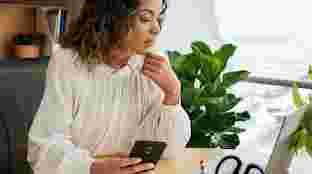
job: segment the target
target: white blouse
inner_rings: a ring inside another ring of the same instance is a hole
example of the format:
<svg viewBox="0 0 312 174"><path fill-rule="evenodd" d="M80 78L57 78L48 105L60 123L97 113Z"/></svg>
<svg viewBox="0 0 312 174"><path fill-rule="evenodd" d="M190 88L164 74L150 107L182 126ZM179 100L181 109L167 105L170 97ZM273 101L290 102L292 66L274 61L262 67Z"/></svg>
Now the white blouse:
<svg viewBox="0 0 312 174"><path fill-rule="evenodd" d="M144 56L140 55L132 56L126 66L118 70L112 68L106 64L97 65L92 72L88 72L85 67L75 61L79 55L68 49L58 49L50 59L47 71L46 85L43 98L35 117L29 133L28 152L28 159L35 174L87 174L96 154L111 154L117 152L124 152L128 153L136 140L143 140L166 141L168 145L162 157L167 159L176 158L180 151L184 148L190 137L190 119L180 104L176 105L165 105L161 103L162 92L158 85L143 75L141 71L144 61Z"/></svg>

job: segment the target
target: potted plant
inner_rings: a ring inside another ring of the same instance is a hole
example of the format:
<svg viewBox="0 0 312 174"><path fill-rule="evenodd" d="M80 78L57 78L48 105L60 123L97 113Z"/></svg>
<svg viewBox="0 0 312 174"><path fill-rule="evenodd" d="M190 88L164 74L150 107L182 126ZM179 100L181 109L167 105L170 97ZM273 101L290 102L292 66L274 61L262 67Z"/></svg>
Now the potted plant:
<svg viewBox="0 0 312 174"><path fill-rule="evenodd" d="M21 33L22 34L17 34L14 39L14 50L16 58L27 59L31 58L29 59L39 58L40 54L40 48L42 36L41 36L38 34L33 33L29 34Z"/></svg>
<svg viewBox="0 0 312 174"><path fill-rule="evenodd" d="M231 86L242 80L246 79L249 75L249 71L244 71L224 72L225 68L230 57L234 54L236 47L231 44L225 44L220 48L213 52L205 42L199 41L195 41L191 43L191 53L183 54L177 51L167 51L173 69L176 73L181 83L182 88L181 93L181 103L184 108L190 117L191 123L191 138L186 147L197 148L215 148L219 147L225 149L235 149L240 143L238 134L246 130L236 125L237 122L246 121L250 119L250 115L247 111L241 112L235 112L233 109L242 99L229 91Z"/></svg>

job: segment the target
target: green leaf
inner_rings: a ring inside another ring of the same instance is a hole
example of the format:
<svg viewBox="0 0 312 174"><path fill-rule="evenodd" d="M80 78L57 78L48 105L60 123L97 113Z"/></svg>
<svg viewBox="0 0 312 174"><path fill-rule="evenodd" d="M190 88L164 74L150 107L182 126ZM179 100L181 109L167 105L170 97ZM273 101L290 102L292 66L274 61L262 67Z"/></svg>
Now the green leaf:
<svg viewBox="0 0 312 174"><path fill-rule="evenodd" d="M194 88L200 88L201 86L201 81L200 80L196 78L194 82Z"/></svg>
<svg viewBox="0 0 312 174"><path fill-rule="evenodd" d="M312 95L310 93L308 96L308 102L306 102L310 104L311 103L312 105Z"/></svg>
<svg viewBox="0 0 312 174"><path fill-rule="evenodd" d="M181 93L181 101L184 105L189 106L191 106L193 101L192 88L190 88L186 87L185 89L184 87Z"/></svg>
<svg viewBox="0 0 312 174"><path fill-rule="evenodd" d="M219 105L219 111L221 112L225 112L231 109L237 105L241 100L242 99L237 97L233 94L226 94L223 98L223 103Z"/></svg>
<svg viewBox="0 0 312 174"><path fill-rule="evenodd" d="M216 97L220 97L225 95L226 93L226 88L222 83L222 78L219 76L214 82L212 86L211 92L211 96Z"/></svg>
<svg viewBox="0 0 312 174"><path fill-rule="evenodd" d="M202 92L203 97L221 97L225 96L227 91L226 92L226 88L221 84L223 83L219 81L221 81L219 77L214 83L208 82L204 82L202 81L203 94Z"/></svg>
<svg viewBox="0 0 312 174"><path fill-rule="evenodd" d="M222 60L215 58L217 57L211 56L202 56L203 60L201 63L202 73L205 75L203 76L208 76L211 81L212 82L213 82L217 79L219 74L224 70L222 67L223 62L222 61Z"/></svg>
<svg viewBox="0 0 312 174"><path fill-rule="evenodd" d="M303 121L302 119L303 124L302 124L306 131L308 135L312 136L312 104L308 104L310 105L307 105L303 114Z"/></svg>
<svg viewBox="0 0 312 174"><path fill-rule="evenodd" d="M307 153L308 153L311 158L312 156L312 136L306 136L305 143L305 149Z"/></svg>
<svg viewBox="0 0 312 174"><path fill-rule="evenodd" d="M192 121L191 122L192 127L197 127L198 122L201 121L202 121L203 117L208 114L205 112L200 112L200 113L194 116L193 117Z"/></svg>
<svg viewBox="0 0 312 174"><path fill-rule="evenodd" d="M308 74L309 79L312 80L312 65L309 65L309 69Z"/></svg>
<svg viewBox="0 0 312 174"><path fill-rule="evenodd" d="M241 98L237 98L235 95L231 94L226 94L225 96L221 97L199 97L196 102L196 104L203 105L209 104L210 105L214 105L218 112L225 112L231 109L237 105L241 100Z"/></svg>
<svg viewBox="0 0 312 174"><path fill-rule="evenodd" d="M194 70L194 71L198 72L201 66L201 61L200 56L199 56L194 53L188 53L190 54L186 54L185 56L187 60L187 62L190 62L191 63ZM186 71L189 71L189 69L186 69Z"/></svg>
<svg viewBox="0 0 312 174"><path fill-rule="evenodd" d="M246 121L250 119L251 117L248 111L243 111L245 112L237 113L236 114L236 121Z"/></svg>
<svg viewBox="0 0 312 174"><path fill-rule="evenodd" d="M179 71L179 70L185 59L185 58L182 54L177 51L167 51L167 52L169 59L170 63L172 67L175 71Z"/></svg>
<svg viewBox="0 0 312 174"><path fill-rule="evenodd" d="M169 59L176 59L174 58L178 57L182 55L180 52L176 51L166 51L166 52L169 57Z"/></svg>
<svg viewBox="0 0 312 174"><path fill-rule="evenodd" d="M293 103L297 109L303 106L304 104L304 102L299 92L299 89L297 83L293 83L292 92Z"/></svg>
<svg viewBox="0 0 312 174"><path fill-rule="evenodd" d="M238 133L236 134L244 132L247 130L242 128L236 127L231 127L227 129L226 128L226 132L227 132Z"/></svg>
<svg viewBox="0 0 312 174"><path fill-rule="evenodd" d="M235 125L236 118L235 120L235 114L227 113L221 113L215 117L214 120L215 121L222 125L219 126L219 132L222 128L222 131L226 131L229 127L231 127Z"/></svg>
<svg viewBox="0 0 312 174"><path fill-rule="evenodd" d="M240 143L240 142L239 138L237 134L224 134L220 136L219 146L224 149L235 149Z"/></svg>
<svg viewBox="0 0 312 174"><path fill-rule="evenodd" d="M304 129L300 126L290 135L289 140L289 142L288 147L290 151L296 153L294 154L298 154L299 150L303 148L305 144L305 140Z"/></svg>
<svg viewBox="0 0 312 174"><path fill-rule="evenodd" d="M217 78L218 80L219 75L223 72L224 68L223 69L222 61L219 60L221 59L212 58L214 59L210 59L211 63L212 79L214 82Z"/></svg>
<svg viewBox="0 0 312 174"><path fill-rule="evenodd" d="M182 93L181 91L182 95L181 97L182 103L183 103L189 106L189 105L196 104L197 99L200 95L202 91L202 89L198 88L194 88L193 86L191 87L183 88Z"/></svg>
<svg viewBox="0 0 312 174"><path fill-rule="evenodd" d="M243 80L247 79L250 73L248 71L244 71L244 70L242 71L238 71L230 72L223 74L223 80L222 82L224 87L229 87L233 85L242 80Z"/></svg>
<svg viewBox="0 0 312 174"><path fill-rule="evenodd" d="M220 49L216 51L214 55L219 59L221 60L223 65L222 68L223 69L224 69L230 57L233 56L233 55L236 50L236 46L235 46L232 44L224 44Z"/></svg>
<svg viewBox="0 0 312 174"><path fill-rule="evenodd" d="M213 81L210 77L209 70L207 69L201 69L201 70L197 76L197 77L202 83L203 84L207 84L211 85L210 84L212 85Z"/></svg>
<svg viewBox="0 0 312 174"><path fill-rule="evenodd" d="M186 73L188 74L190 74L188 75L192 77L192 79L195 79L198 73L197 74L198 70L198 67L196 67L201 65L195 65L197 64L193 61L189 60L190 61L185 61L183 65L182 64L182 69L186 75Z"/></svg>
<svg viewBox="0 0 312 174"><path fill-rule="evenodd" d="M198 56L201 56L202 54L202 53L199 47L198 47L194 44L192 43L191 47L192 51L192 53L193 53Z"/></svg>
<svg viewBox="0 0 312 174"><path fill-rule="evenodd" d="M224 115L220 114L218 115L205 115L201 118L192 124L193 124L194 127L195 125L199 127L203 130L207 132L211 131L215 132L219 132L219 133L224 131L230 127L234 126L235 122L235 116L233 115Z"/></svg>
<svg viewBox="0 0 312 174"><path fill-rule="evenodd" d="M214 97L219 97L227 95L226 94L226 89L222 86L220 87L218 87L214 92L212 95Z"/></svg>
<svg viewBox="0 0 312 174"><path fill-rule="evenodd" d="M209 55L211 56L212 54L212 52L210 48L205 42L201 41L194 41L194 43L193 41L191 45L192 49L193 49L193 48L200 51L200 52L204 54Z"/></svg>
<svg viewBox="0 0 312 174"><path fill-rule="evenodd" d="M200 97L196 102L196 104L201 105L210 104L217 105L223 102L223 97Z"/></svg>
<svg viewBox="0 0 312 174"><path fill-rule="evenodd" d="M213 92L213 84L212 84L209 82L203 82L199 77L199 79L201 82L201 87L203 90L202 97L208 97L212 96Z"/></svg>
<svg viewBox="0 0 312 174"><path fill-rule="evenodd" d="M199 114L198 111L198 107L197 107L194 105L186 106L182 101L182 105L184 109L185 107L185 110L188 114L191 119L195 117L196 117L197 114Z"/></svg>

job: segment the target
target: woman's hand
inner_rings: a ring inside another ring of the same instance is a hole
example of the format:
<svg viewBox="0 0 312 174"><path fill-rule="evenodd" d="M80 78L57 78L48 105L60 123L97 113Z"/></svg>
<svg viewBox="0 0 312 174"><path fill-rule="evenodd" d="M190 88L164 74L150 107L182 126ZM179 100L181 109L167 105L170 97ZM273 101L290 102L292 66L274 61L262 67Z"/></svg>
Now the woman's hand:
<svg viewBox="0 0 312 174"><path fill-rule="evenodd" d="M154 169L154 165L151 163L146 163L144 164L140 163L142 159L134 158L128 158L127 155L123 154L117 154L101 159L96 159L92 164L90 169L90 173L93 174L152 174L153 172L154 171L150 171L144 172L145 171Z"/></svg>
<svg viewBox="0 0 312 174"><path fill-rule="evenodd" d="M164 97L163 104L172 105L178 104L180 95L181 86L180 82L173 71L170 67L170 63L163 57L157 55L147 54L145 59L144 62L143 70L143 74L153 80L162 89L164 93Z"/></svg>

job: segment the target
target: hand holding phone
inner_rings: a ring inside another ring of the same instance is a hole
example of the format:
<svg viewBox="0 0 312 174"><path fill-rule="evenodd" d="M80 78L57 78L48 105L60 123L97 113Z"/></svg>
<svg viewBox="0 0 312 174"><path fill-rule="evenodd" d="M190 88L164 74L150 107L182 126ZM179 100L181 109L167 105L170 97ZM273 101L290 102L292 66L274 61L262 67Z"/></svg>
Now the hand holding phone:
<svg viewBox="0 0 312 174"><path fill-rule="evenodd" d="M142 163L153 163L155 166L159 160L160 160L161 156L165 149L167 145L165 142L157 141L136 141L132 149L131 150L129 157L134 157L134 158L138 157L142 159Z"/></svg>

